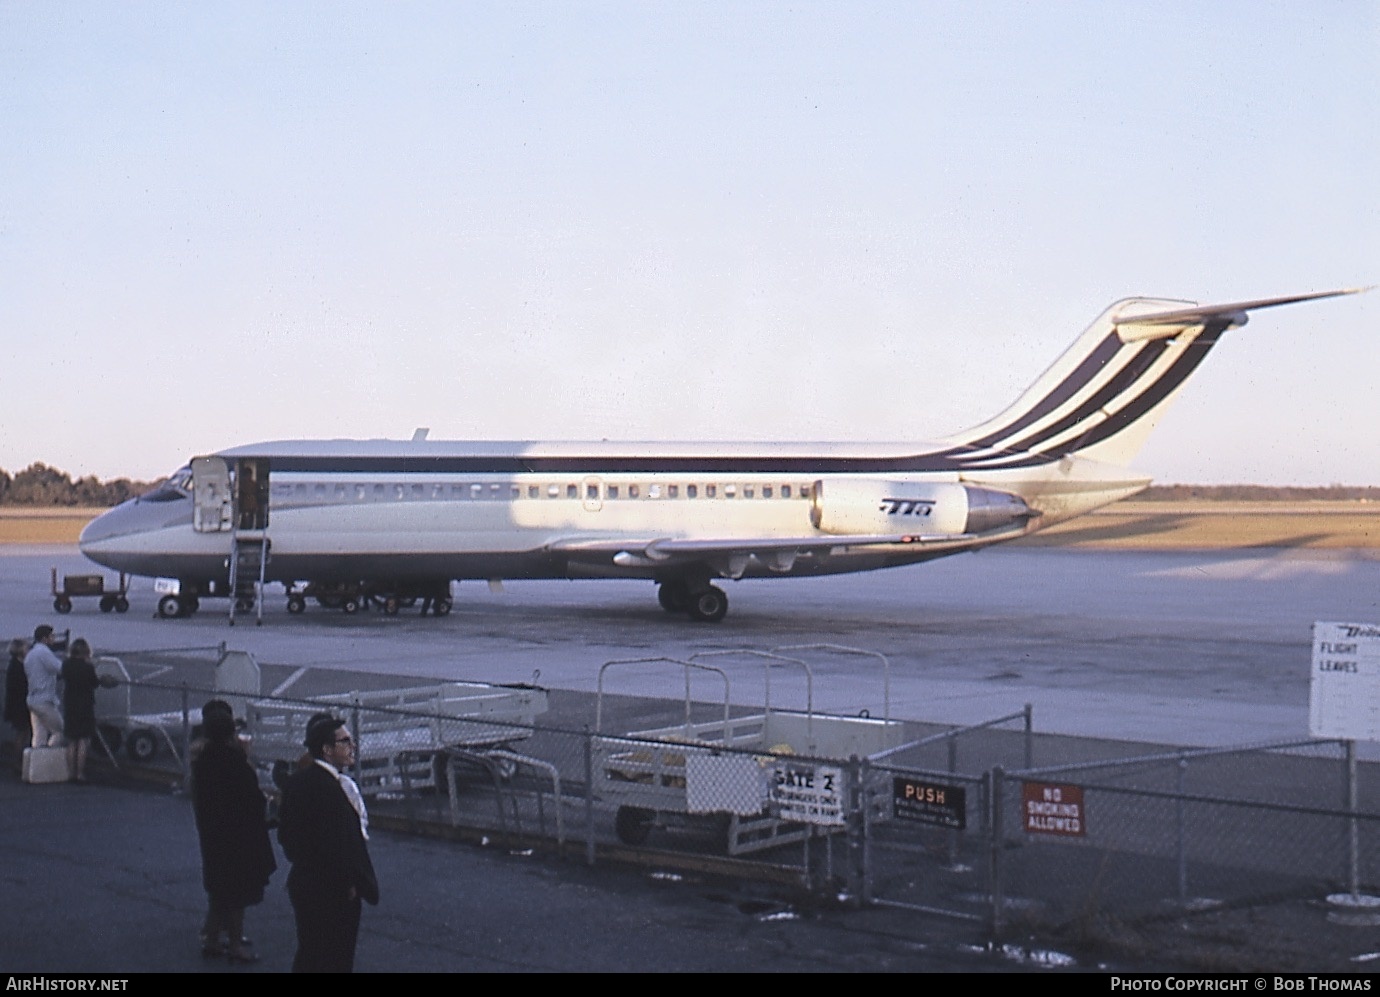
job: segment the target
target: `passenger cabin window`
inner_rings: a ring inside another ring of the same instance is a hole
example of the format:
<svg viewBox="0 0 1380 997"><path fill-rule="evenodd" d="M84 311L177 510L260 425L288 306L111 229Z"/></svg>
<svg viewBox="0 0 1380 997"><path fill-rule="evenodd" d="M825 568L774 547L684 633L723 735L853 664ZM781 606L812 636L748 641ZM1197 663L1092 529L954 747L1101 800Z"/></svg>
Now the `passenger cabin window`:
<svg viewBox="0 0 1380 997"><path fill-rule="evenodd" d="M477 500L483 498L483 485L476 483L470 485L470 490L471 498Z"/></svg>
<svg viewBox="0 0 1380 997"><path fill-rule="evenodd" d="M695 484L690 484L686 486L686 492L687 498L696 498L698 493L698 486Z"/></svg>
<svg viewBox="0 0 1380 997"><path fill-rule="evenodd" d="M619 498L619 486L616 484L609 484L606 489L607 497L611 500L615 500Z"/></svg>
<svg viewBox="0 0 1380 997"><path fill-rule="evenodd" d="M529 485L527 489L527 497L530 499L538 499L540 496L540 488L536 485Z"/></svg>
<svg viewBox="0 0 1380 997"><path fill-rule="evenodd" d="M675 484L667 485L667 496L672 499L675 499L679 497L679 486Z"/></svg>
<svg viewBox="0 0 1380 997"><path fill-rule="evenodd" d="M762 488L762 497L768 499L773 498L773 486L769 485L764 485Z"/></svg>
<svg viewBox="0 0 1380 997"><path fill-rule="evenodd" d="M636 484L630 484L628 487L628 497L632 499L640 498L640 486Z"/></svg>
<svg viewBox="0 0 1380 997"><path fill-rule="evenodd" d="M586 499L591 500L598 500L600 494L598 484L594 483L586 483Z"/></svg>
<svg viewBox="0 0 1380 997"><path fill-rule="evenodd" d="M568 484L566 488L566 497L570 499L575 499L579 497L578 486L575 484Z"/></svg>
<svg viewBox="0 0 1380 997"><path fill-rule="evenodd" d="M755 494L755 490L753 485L749 484L743 486L743 494L745 498L753 498Z"/></svg>
<svg viewBox="0 0 1380 997"><path fill-rule="evenodd" d="M727 484L724 488L724 498L731 499L736 496L737 486L733 484Z"/></svg>
<svg viewBox="0 0 1380 997"><path fill-rule="evenodd" d="M662 486L659 484L651 484L648 488L648 497L652 499L659 499L662 495Z"/></svg>
<svg viewBox="0 0 1380 997"><path fill-rule="evenodd" d="M705 497L711 499L716 497L716 484L707 484L705 487Z"/></svg>

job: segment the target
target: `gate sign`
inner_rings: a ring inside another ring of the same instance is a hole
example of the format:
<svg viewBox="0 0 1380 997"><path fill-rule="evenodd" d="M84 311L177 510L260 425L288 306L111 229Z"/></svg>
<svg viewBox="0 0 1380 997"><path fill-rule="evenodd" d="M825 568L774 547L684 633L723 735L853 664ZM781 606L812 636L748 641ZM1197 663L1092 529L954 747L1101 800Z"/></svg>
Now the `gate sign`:
<svg viewBox="0 0 1380 997"><path fill-rule="evenodd" d="M898 776L893 778L893 815L897 818L906 819L953 829L964 829L966 825L966 793L964 787L927 782L916 779Z"/></svg>
<svg viewBox="0 0 1380 997"><path fill-rule="evenodd" d="M1380 741L1380 625L1316 622L1314 626L1310 691L1310 733L1312 737L1354 740Z"/></svg>
<svg viewBox="0 0 1380 997"><path fill-rule="evenodd" d="M781 820L828 826L845 826L842 796L844 779L843 769L806 763L791 763L781 762L776 765L770 797Z"/></svg>
<svg viewBox="0 0 1380 997"><path fill-rule="evenodd" d="M1086 826L1082 786L1022 782L1022 790L1024 830L1028 833L1037 833L1063 836L1082 837L1086 835Z"/></svg>

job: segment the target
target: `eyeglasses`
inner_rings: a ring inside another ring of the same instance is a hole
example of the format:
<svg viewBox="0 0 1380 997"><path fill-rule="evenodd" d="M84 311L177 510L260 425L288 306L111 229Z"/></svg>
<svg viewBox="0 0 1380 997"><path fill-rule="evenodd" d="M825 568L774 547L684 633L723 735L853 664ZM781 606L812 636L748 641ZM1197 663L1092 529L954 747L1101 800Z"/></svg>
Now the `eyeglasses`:
<svg viewBox="0 0 1380 997"><path fill-rule="evenodd" d="M334 739L332 743L338 745L353 744L353 738L347 735L341 738Z"/></svg>

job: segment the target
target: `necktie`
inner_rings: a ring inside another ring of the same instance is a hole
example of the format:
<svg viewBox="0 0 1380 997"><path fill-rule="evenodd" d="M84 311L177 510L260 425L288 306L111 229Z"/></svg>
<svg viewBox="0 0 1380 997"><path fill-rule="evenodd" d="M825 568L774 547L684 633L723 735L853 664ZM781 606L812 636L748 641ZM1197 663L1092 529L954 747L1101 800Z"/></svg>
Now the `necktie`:
<svg viewBox="0 0 1380 997"><path fill-rule="evenodd" d="M353 808L359 816L361 832L364 839L368 841L368 818L367 811L362 794L357 785L352 778L342 772L338 775L338 780L342 789Z"/></svg>

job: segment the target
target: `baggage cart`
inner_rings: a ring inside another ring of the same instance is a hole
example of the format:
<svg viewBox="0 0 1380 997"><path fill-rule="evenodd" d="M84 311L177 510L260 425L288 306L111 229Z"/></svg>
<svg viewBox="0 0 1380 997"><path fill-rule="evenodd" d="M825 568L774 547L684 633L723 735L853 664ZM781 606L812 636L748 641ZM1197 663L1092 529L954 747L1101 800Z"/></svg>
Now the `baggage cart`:
<svg viewBox="0 0 1380 997"><path fill-rule="evenodd" d="M97 736L111 761L122 747L129 760L147 765L165 749L181 766L183 737L202 724L201 704L188 704L185 716L182 710L139 713L133 712L130 674L120 658L102 655L93 661L102 685L96 691ZM260 695L260 669L253 656L243 651L223 650L214 668L213 696L229 703L236 717L244 718L248 702Z"/></svg>
<svg viewBox="0 0 1380 997"><path fill-rule="evenodd" d="M73 607L73 600L80 598L97 598L100 612L107 613L114 611L121 613L127 612L130 606L127 597L129 586L128 576L122 572L119 576L118 588L114 590L107 588L104 576L97 574L64 575L60 580L55 566L51 571L51 581L50 586L54 610L60 614L70 613Z"/></svg>
<svg viewBox="0 0 1380 997"><path fill-rule="evenodd" d="M686 684L685 721L677 725L632 732L621 737L595 736L597 797L616 806L615 833L624 844L641 845L653 829L674 823L706 825L723 834L726 851L734 856L805 839L817 833L843 828L846 759L869 755L903 743L904 725L891 719L818 713L813 708L813 675L807 661L772 652L732 651L698 655L686 660L659 658L614 660L601 667L596 705L596 736L601 731L604 672L615 666L666 664L683 670ZM703 659L725 655L754 658L765 665L766 688L762 712L733 716L728 673ZM783 666L798 668L805 674L807 697L805 710L781 710L771 706L771 668ZM691 677L718 675L724 690L721 718L692 721Z"/></svg>
<svg viewBox="0 0 1380 997"><path fill-rule="evenodd" d="M273 767L276 782L303 756L306 730L311 716L326 711L349 723L357 744L357 780L364 795L438 788L446 785L447 748L474 752L504 752L531 735L531 724L548 708L547 690L532 684L501 685L475 682L447 682L434 685L327 696L300 702L258 700L249 704L246 735L251 739L256 762ZM506 760L502 767L510 773L515 764Z"/></svg>

